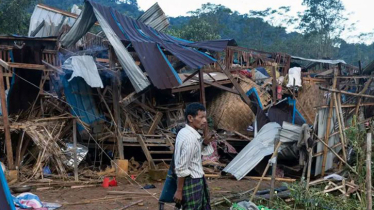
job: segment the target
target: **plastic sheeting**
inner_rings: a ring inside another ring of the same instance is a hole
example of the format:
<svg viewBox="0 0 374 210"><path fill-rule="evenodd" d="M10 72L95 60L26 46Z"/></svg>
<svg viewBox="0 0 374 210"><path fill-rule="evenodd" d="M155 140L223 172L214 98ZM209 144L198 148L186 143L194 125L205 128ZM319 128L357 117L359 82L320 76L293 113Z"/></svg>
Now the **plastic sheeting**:
<svg viewBox="0 0 374 210"><path fill-rule="evenodd" d="M150 85L150 83L139 67L135 63L135 62L119 38L101 14L88 3L86 3L83 10L82 14L80 15L68 34L65 35L61 40L62 45L69 46L77 42L90 28L97 20L102 28L105 34L109 41L112 45L120 63L133 86L136 92L140 92Z"/></svg>
<svg viewBox="0 0 374 210"><path fill-rule="evenodd" d="M278 123L270 122L263 126L254 139L248 144L243 149L224 169L225 172L230 173L235 176L237 180L241 179L253 169L264 157L273 153L274 151L274 142L275 138L279 138L279 131L281 127Z"/></svg>
<svg viewBox="0 0 374 210"><path fill-rule="evenodd" d="M92 91L91 89L82 78L78 77L75 78L70 82L67 81L66 76L60 76L64 88L64 92L66 97L67 102L71 105L71 113L75 116L77 116L85 123L90 125L97 121L102 121L104 118L102 114L98 110L92 95ZM84 128L78 123L78 130L83 132Z"/></svg>
<svg viewBox="0 0 374 210"><path fill-rule="evenodd" d="M62 149L63 154L65 155L67 159L64 162L64 164L72 168L74 168L74 145L71 143L67 143L66 146L67 147L66 149ZM88 149L86 146L79 144L77 144L77 165L79 165L83 160L87 154L88 153Z"/></svg>
<svg viewBox="0 0 374 210"><path fill-rule="evenodd" d="M73 56L69 58L64 62L63 68L73 70L73 73L71 77L68 81L70 82L73 78L78 77L82 77L88 85L94 88L98 87L103 88L103 84L101 79L96 65L92 56Z"/></svg>
<svg viewBox="0 0 374 210"><path fill-rule="evenodd" d="M301 75L301 68L299 67L294 67L289 69L289 72L288 77L289 75L287 87L292 87L294 84L294 79L295 81L295 86L301 87L302 86Z"/></svg>

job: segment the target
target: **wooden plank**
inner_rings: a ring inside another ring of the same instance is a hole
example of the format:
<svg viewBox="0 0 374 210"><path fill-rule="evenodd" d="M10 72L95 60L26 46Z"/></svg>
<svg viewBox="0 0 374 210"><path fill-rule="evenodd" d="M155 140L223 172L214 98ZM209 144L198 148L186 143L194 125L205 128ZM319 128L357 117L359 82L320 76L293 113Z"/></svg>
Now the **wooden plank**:
<svg viewBox="0 0 374 210"><path fill-rule="evenodd" d="M152 157L141 135L140 136L139 134L137 139L139 143L140 144L143 151L150 165L151 169L156 169L156 166Z"/></svg>
<svg viewBox="0 0 374 210"><path fill-rule="evenodd" d="M47 68L45 65L35 64L18 63L11 62L13 63L8 63L9 67L13 68L26 69L37 70L48 71L52 71L48 69Z"/></svg>
<svg viewBox="0 0 374 210"><path fill-rule="evenodd" d="M9 123L7 106L6 99L4 83L3 76L3 69L4 68L0 67L0 89L1 105L3 121L5 136L6 151L7 157L8 166L10 170L14 170L15 169L14 165L13 156L12 144L11 140L10 127Z"/></svg>
<svg viewBox="0 0 374 210"><path fill-rule="evenodd" d="M158 125L161 120L163 115L162 112L157 112L152 124L147 134L154 134L155 131Z"/></svg>
<svg viewBox="0 0 374 210"><path fill-rule="evenodd" d="M28 41L41 41L48 42L46 41L55 42L59 41L56 39L58 38L51 38L47 37L47 38L42 37L38 38L34 37L36 38L23 37L7 36L0 36L0 40L11 40Z"/></svg>

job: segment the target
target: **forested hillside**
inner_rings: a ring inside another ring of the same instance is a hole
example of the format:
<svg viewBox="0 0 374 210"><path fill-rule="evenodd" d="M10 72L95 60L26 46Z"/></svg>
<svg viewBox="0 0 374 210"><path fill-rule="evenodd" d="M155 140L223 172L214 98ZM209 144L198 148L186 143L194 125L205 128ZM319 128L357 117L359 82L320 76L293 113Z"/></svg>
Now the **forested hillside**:
<svg viewBox="0 0 374 210"><path fill-rule="evenodd" d="M171 26L167 32L178 37L196 41L221 38L234 38L240 46L261 50L284 52L294 55L315 58L322 58L343 59L347 62L356 65L360 59L364 66L374 58L374 45L372 41L370 45L348 43L340 37L341 32L353 29L345 23L348 17L343 16L344 6L339 0L303 0L308 9L297 17L289 16L290 7L284 7L259 11L250 11L246 14L241 14L221 5L205 4L199 9L192 11L188 17L182 17L170 18ZM14 33L27 34L28 20L36 3L38 2L69 11L73 4L82 5L84 0L6 0L1 0L0 5L0 34L7 34ZM144 13L139 8L136 0L95 0L104 5L113 7L123 13L135 18ZM362 34L361 39L369 40L373 38L372 34ZM286 33L286 27L296 28L298 32Z"/></svg>

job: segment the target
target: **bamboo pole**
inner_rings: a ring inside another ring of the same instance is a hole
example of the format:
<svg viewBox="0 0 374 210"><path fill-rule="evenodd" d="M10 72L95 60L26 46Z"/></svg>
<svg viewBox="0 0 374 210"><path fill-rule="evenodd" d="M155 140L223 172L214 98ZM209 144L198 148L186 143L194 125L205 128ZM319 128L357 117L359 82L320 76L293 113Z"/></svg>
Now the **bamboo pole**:
<svg viewBox="0 0 374 210"><path fill-rule="evenodd" d="M73 136L74 152L74 177L76 182L80 181L79 180L78 175L78 165L77 148L77 125L76 125L77 123L75 119L73 121Z"/></svg>
<svg viewBox="0 0 374 210"><path fill-rule="evenodd" d="M342 144L342 148L343 156L344 160L347 160L346 150L345 145L346 145L344 137L342 127L343 129L341 122L341 120L343 120L340 116L338 106L337 98L336 93L333 93L335 106L336 118L337 118L339 130L341 142Z"/></svg>
<svg viewBox="0 0 374 210"><path fill-rule="evenodd" d="M367 210L372 210L372 194L371 185L372 187L371 178L371 160L372 140L372 135L370 131L369 133L367 133L367 145L366 160L366 186L367 194L366 192L367 198Z"/></svg>
<svg viewBox="0 0 374 210"><path fill-rule="evenodd" d="M278 152L276 152L276 147L275 145L278 145L279 139L276 139L275 143L274 146L274 153L275 153L277 154L273 157L275 157L275 161L272 165L272 173L271 180L270 197L270 202L272 206L274 194L275 183L276 175L277 160Z"/></svg>
<svg viewBox="0 0 374 210"><path fill-rule="evenodd" d="M341 161L353 172L357 175L358 174L346 161L342 158L331 148L322 140L315 134L314 135L317 139L318 140L326 147Z"/></svg>
<svg viewBox="0 0 374 210"><path fill-rule="evenodd" d="M269 168L269 165L271 164L268 163L264 171L262 176L257 185L250 199L250 201L254 201L253 200L258 190L260 185L266 174ZM278 150L281 145L282 142L280 140L277 145L273 154L270 159L271 159L277 155L278 154Z"/></svg>
<svg viewBox="0 0 374 210"><path fill-rule="evenodd" d="M326 127L324 143L325 143L325 147L323 149L323 154L322 167L321 176L323 177L325 173L325 169L327 158L327 153L328 149L326 145L328 145L330 133L331 121L333 110L332 112L334 99L331 95L330 99L330 103L328 113L327 125ZM337 79L338 78L334 77L332 88L335 89L336 87ZM335 70L334 76L335 76L336 76L336 72Z"/></svg>
<svg viewBox="0 0 374 210"><path fill-rule="evenodd" d="M306 188L308 191L309 187L310 180L311 170L311 166L313 155L313 148L308 148L308 166L307 173Z"/></svg>
<svg viewBox="0 0 374 210"><path fill-rule="evenodd" d="M6 149L8 166L10 170L14 170L15 169L14 165L13 156L12 145L11 140L10 127L9 123L7 106L6 99L4 83L3 76L3 67L0 66L0 90L1 104L3 120L4 127L5 139Z"/></svg>
<svg viewBox="0 0 374 210"><path fill-rule="evenodd" d="M356 96L368 98L374 98L374 95L370 95L357 93L352 93L347 91L343 91L334 89L330 89L322 87L319 87L319 89L327 91L332 92L340 93L348 95Z"/></svg>

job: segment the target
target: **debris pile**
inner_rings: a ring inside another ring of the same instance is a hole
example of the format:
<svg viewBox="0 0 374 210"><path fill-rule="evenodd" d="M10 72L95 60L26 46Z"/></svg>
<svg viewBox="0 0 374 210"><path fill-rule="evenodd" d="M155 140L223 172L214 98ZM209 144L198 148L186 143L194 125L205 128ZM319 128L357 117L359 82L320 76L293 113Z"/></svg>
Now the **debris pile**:
<svg viewBox="0 0 374 210"><path fill-rule="evenodd" d="M191 102L199 101L207 106L208 130L217 134L213 155L204 158L203 164L206 177L246 179L258 180L257 186L252 192L251 202L257 195L262 180L271 180L270 201L274 198L275 181L293 182L297 180L305 181L306 188L327 184L322 193L338 191L348 198L352 193L359 196L365 185L358 182L359 165L357 157L366 143L361 141L360 133L369 133L374 114L372 64L363 69L347 64L341 60L309 59L281 53L264 52L237 46L234 40L217 40L202 42L194 42L178 39L163 32L169 23L160 7L156 4L141 17L135 20L92 1L86 1L82 11L73 6L76 16L41 4L36 6L30 26L29 37L13 36L0 36L0 67L1 123L0 130L4 134L0 141L1 149L0 156L5 164L8 175L18 170L16 180L27 183L39 190L63 187L78 188L96 186L107 176L125 177L130 184L148 175L155 180L165 179L174 151L174 143L177 133L185 125L184 108ZM40 19L39 13L57 14L56 20ZM89 32L90 28L100 26L101 30L97 35ZM353 129L357 135L347 135Z"/></svg>

